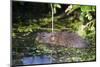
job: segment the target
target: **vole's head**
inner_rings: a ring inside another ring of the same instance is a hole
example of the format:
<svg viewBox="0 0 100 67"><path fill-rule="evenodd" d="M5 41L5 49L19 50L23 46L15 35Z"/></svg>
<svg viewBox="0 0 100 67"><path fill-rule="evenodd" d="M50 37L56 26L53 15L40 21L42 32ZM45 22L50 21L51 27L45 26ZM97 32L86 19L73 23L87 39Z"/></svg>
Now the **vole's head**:
<svg viewBox="0 0 100 67"><path fill-rule="evenodd" d="M37 33L36 41L38 41L40 43L48 43L49 37L50 39L50 34L46 32L40 32L42 33Z"/></svg>
<svg viewBox="0 0 100 67"><path fill-rule="evenodd" d="M44 43L53 44L55 41L55 34L54 33L42 32L41 33L37 33L36 41L38 41L40 43Z"/></svg>

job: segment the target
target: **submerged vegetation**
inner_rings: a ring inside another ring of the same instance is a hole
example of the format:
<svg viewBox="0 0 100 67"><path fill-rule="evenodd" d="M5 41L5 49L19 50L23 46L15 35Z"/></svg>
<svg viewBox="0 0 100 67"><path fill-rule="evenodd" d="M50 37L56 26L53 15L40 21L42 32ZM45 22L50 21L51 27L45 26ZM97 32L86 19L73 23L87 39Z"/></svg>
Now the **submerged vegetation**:
<svg viewBox="0 0 100 67"><path fill-rule="evenodd" d="M81 5L63 4L53 4L53 7L51 8L51 4L49 3L42 3L18 2L14 1L12 5L12 52L13 64L20 64L18 60L24 56L28 56L47 55L52 55L54 64L55 63L66 62L72 62L89 61L95 61L96 59L96 6L85 5ZM42 44L38 43L35 39L37 35L38 32L52 32L52 28L51 30L52 24L51 15L52 11L50 10L53 8L54 10L54 31L56 32L60 31L59 32L65 31L74 32L76 33L88 41L89 41L89 48L73 48L55 47L48 47L44 44Z"/></svg>

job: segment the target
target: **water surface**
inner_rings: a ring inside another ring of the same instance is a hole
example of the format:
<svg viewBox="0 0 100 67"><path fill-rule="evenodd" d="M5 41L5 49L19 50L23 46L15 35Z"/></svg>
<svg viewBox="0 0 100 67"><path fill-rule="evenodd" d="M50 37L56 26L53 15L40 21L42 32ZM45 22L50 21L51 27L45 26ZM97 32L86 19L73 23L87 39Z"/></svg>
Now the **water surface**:
<svg viewBox="0 0 100 67"><path fill-rule="evenodd" d="M21 60L23 64L23 65L36 64L48 64L52 63L52 60L50 56L44 55L40 55L42 56L33 56L27 57L23 57Z"/></svg>

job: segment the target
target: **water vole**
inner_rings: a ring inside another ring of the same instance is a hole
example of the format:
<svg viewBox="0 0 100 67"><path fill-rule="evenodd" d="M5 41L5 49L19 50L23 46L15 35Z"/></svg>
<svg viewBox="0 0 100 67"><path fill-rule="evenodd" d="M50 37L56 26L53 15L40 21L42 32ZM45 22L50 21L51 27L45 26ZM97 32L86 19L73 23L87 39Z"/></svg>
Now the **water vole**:
<svg viewBox="0 0 100 67"><path fill-rule="evenodd" d="M39 43L43 43L48 44L52 46L63 46L69 48L84 48L88 47L88 42L85 40L80 36L76 33L70 32L52 32L54 33L50 32L52 33L44 32L40 32L42 33L37 33L37 35L36 39Z"/></svg>

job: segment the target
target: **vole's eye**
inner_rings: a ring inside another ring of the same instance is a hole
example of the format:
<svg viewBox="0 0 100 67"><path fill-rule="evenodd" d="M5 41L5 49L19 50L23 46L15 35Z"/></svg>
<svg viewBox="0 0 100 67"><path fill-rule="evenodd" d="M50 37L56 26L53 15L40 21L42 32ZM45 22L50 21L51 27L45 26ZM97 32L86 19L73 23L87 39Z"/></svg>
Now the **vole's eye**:
<svg viewBox="0 0 100 67"><path fill-rule="evenodd" d="M46 36L41 36L44 37Z"/></svg>

